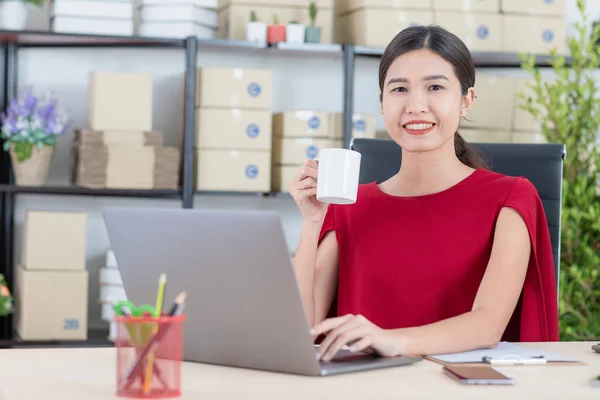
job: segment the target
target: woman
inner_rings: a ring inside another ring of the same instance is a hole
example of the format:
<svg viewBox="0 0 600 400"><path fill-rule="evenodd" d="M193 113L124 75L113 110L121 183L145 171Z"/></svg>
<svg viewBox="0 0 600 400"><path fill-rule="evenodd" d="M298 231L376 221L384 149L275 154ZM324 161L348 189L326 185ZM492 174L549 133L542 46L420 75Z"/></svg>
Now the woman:
<svg viewBox="0 0 600 400"><path fill-rule="evenodd" d="M550 239L543 208L535 187L525 178L509 177L490 171L456 131L460 118L466 116L474 101L475 68L468 49L458 37L439 27L411 27L400 32L387 47L381 59L379 77L381 111L388 134L402 149L402 163L398 173L385 182L359 185L357 203L350 205L326 205L316 200L317 165L315 161L307 161L292 182L290 191L303 215L302 231L294 261L294 267L307 317L314 338L325 335L318 354L322 360L328 361L346 344L354 351L374 351L383 356L448 353L495 346L500 341L558 341L557 298ZM338 317L326 318L335 299Z"/></svg>

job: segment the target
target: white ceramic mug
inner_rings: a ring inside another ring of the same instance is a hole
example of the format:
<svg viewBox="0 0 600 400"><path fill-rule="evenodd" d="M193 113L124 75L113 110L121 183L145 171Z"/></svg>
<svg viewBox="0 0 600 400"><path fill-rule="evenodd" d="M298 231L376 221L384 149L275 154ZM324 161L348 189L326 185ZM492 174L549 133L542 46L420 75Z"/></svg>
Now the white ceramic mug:
<svg viewBox="0 0 600 400"><path fill-rule="evenodd" d="M332 204L352 204L356 202L358 190L361 154L355 151L351 150L336 148L327 148L320 151L318 157L317 199L322 202Z"/></svg>

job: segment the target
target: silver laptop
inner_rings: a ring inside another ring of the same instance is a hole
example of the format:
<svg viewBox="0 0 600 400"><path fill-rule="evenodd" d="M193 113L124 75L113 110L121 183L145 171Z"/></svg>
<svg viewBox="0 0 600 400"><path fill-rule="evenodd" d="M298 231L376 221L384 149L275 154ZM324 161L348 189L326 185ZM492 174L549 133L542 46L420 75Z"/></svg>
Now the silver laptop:
<svg viewBox="0 0 600 400"><path fill-rule="evenodd" d="M253 211L127 208L106 208L103 213L111 246L116 258L128 299L135 304L155 304L159 275L164 272L167 276L164 308L166 312L179 292L186 291L184 342L184 360L196 362L314 376L321 376L412 364L421 361L420 357L382 357L371 354L355 354L343 349L329 362L318 361L301 300L280 220L276 212L266 211Z"/></svg>

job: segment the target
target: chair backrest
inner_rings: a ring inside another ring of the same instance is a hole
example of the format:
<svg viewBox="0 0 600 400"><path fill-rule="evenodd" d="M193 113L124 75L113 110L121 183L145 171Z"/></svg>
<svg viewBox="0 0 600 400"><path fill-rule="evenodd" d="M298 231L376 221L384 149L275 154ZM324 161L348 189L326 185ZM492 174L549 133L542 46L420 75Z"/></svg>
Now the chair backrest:
<svg viewBox="0 0 600 400"><path fill-rule="evenodd" d="M560 258L561 207L563 164L567 149L561 144L484 143L470 143L472 147L478 149L486 161L491 170L510 176L523 176L530 180L537 190L543 204L550 232L554 261L557 290L559 282ZM375 181L382 182L398 172L401 162L401 149L393 140L375 139L353 139L350 148L361 153L360 183L366 183Z"/></svg>

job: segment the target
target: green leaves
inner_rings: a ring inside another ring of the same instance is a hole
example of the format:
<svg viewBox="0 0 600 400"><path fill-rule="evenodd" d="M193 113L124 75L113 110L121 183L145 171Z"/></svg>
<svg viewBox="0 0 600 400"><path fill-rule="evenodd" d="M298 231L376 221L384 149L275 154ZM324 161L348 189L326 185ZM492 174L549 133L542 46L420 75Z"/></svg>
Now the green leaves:
<svg viewBox="0 0 600 400"><path fill-rule="evenodd" d="M594 340L600 336L600 156L596 142L600 126L600 92L594 76L600 65L600 49L596 43L600 37L600 25L594 25L592 30L588 29L584 0L578 0L577 5L583 20L574 24L576 34L567 41L571 56L568 61L553 50L551 54L552 80L544 80L532 56L522 55L522 68L532 74L532 82L525 91L519 94L522 103L520 107L540 121L543 133L548 141L565 144L567 152L564 168L561 231L561 263L559 304L561 340Z"/></svg>

